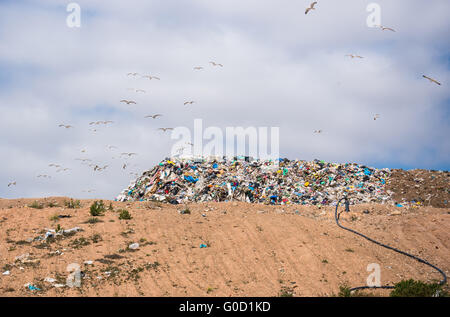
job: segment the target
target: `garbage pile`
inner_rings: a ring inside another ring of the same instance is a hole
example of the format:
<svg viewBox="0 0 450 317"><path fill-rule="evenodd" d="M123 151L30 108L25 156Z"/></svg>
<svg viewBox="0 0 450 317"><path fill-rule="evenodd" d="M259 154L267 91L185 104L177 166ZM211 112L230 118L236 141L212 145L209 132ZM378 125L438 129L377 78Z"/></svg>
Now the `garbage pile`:
<svg viewBox="0 0 450 317"><path fill-rule="evenodd" d="M165 159L152 169L145 172L128 186L115 200L122 201L159 201L174 204L213 201L217 202L228 201L240 201L252 203L278 204L325 205L335 205L342 196L347 194L352 204L373 202L382 203L392 203L390 192L385 190L387 180L390 176L390 169L377 169L353 163L341 164L324 162L319 160L307 161L280 159L276 162L255 160L244 157L231 160L201 159L190 160L174 159Z"/></svg>

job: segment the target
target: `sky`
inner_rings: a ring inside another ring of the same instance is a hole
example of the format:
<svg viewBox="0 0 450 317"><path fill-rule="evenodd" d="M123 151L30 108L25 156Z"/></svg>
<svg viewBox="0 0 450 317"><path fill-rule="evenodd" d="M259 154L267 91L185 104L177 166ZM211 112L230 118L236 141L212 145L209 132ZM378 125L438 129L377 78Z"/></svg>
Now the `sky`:
<svg viewBox="0 0 450 317"><path fill-rule="evenodd" d="M195 119L202 119L204 127L279 127L281 157L306 160L320 159L330 162L354 162L379 168L389 168L450 170L450 161L450 93L448 86L450 79L450 2L446 0L377 0L319 0L315 10L304 15L310 0L175 0L119 1L79 0L81 27L69 27L67 5L72 1L52 0L14 1L0 0L0 181L0 198L57 196L113 199L136 177L170 155L174 142L170 133L157 130L162 127L186 127L192 131ZM379 4L381 25L393 28L396 32L367 26L367 6L372 3ZM76 159L90 159L90 163L108 167L100 172ZM156 76L161 80L126 75L130 72ZM88 125L91 121L114 121L107 125ZM164 116L149 120L143 116L159 113ZM442 86L428 81L422 74L438 80ZM69 170L59 171L48 164L57 164ZM131 151L138 154L128 158L119 154ZM135 100L137 104L124 105L122 99ZM346 54L357 54L365 58L349 58ZM196 102L185 107L184 102L191 100ZM214 67L210 61L222 64ZM74 126L67 129L59 124Z"/></svg>

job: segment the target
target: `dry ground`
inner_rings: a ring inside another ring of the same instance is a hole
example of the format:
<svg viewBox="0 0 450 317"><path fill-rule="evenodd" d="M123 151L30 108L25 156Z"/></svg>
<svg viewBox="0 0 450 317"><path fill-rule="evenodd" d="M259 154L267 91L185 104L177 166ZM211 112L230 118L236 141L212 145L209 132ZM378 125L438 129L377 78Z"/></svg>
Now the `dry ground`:
<svg viewBox="0 0 450 317"><path fill-rule="evenodd" d="M358 286L364 285L369 274L367 264L378 263L381 267L381 280L383 284L392 284L401 280L412 278L424 281L437 281L441 276L432 269L413 260L375 245L335 226L333 207L274 206L240 203L204 203L187 205L192 214L180 214L181 205L161 205L149 202L120 203L112 202L114 209L97 218L102 221L94 224L85 223L91 216L88 211L93 200L82 200L80 209L69 209L63 205L67 198L36 199L46 205L51 201L59 205L37 209L28 207L35 199L0 200L0 272L9 270L11 275L0 275L0 296L279 296L284 293L291 293L295 296L330 296L338 294L340 285ZM364 233L380 241L422 257L450 274L450 208L403 208L381 205L360 205L351 207L351 212L342 216L342 224ZM56 288L42 279L51 277L64 284L68 275L67 265L78 262L84 275L81 288ZM63 230L79 226L83 231L49 243L29 240L42 234L46 228L55 228L59 225ZM117 211L125 207L132 215L132 220L119 220ZM15 261L16 257L26 253L31 254L26 262ZM34 292L23 286L29 282L42 289ZM139 249L135 251L126 248L132 242L140 243ZM71 217L55 220L55 215L67 215ZM376 295L387 295L387 291L377 291ZM200 248L200 244L207 244L207 248ZM85 261L94 261L90 266Z"/></svg>

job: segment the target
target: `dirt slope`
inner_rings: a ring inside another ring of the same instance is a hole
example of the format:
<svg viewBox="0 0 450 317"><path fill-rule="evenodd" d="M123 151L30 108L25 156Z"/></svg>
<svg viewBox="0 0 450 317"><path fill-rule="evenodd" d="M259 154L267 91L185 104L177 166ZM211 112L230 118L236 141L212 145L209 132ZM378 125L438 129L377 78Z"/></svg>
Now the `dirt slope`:
<svg viewBox="0 0 450 317"><path fill-rule="evenodd" d="M293 296L328 296L338 293L340 285L363 286L369 274L366 269L369 263L378 263L381 267L381 280L383 284L391 284L403 279L413 278L427 281L440 280L440 275L432 269L405 257L382 248L337 227L334 221L334 208L253 205L242 203L216 203L187 205L192 214L181 214L177 211L184 206L158 205L148 202L123 203L112 202L115 211L107 211L96 224L84 223L90 218L89 207L92 201L81 201L82 207L78 209L63 208L66 198L38 199L45 205L52 201L60 206L37 209L27 207L34 199L0 200L0 262L1 272L9 270L11 275L0 275L0 296L278 296L284 292L293 292ZM450 273L450 209L426 207L414 208L401 208L379 205L359 205L343 216L342 224L401 249L423 257ZM64 284L68 275L67 265L78 262L84 275L81 288L56 288L44 280L47 276L56 279L55 284ZM59 224L64 230L79 226L84 230L47 244L40 241L26 241L45 233L44 228L56 228ZM132 215L132 220L118 220L118 210L125 207ZM141 243L138 251L127 250L127 246L135 241ZM41 289L32 291L23 286L28 282ZM56 215L71 216L57 220L49 219ZM30 257L15 261L16 257L27 253ZM389 294L381 291L375 294L384 295ZM94 261L90 265L84 261Z"/></svg>

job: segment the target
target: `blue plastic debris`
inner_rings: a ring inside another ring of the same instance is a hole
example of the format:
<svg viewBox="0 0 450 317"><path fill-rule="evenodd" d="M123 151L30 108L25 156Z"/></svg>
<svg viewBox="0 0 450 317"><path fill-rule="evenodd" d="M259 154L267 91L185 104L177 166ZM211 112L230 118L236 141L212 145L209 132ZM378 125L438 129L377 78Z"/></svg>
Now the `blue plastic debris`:
<svg viewBox="0 0 450 317"><path fill-rule="evenodd" d="M201 243L200 248L207 248L207 245L206 244L202 244Z"/></svg>
<svg viewBox="0 0 450 317"><path fill-rule="evenodd" d="M29 286L28 284L28 289L31 291L38 290L36 291L40 291L42 290L30 284Z"/></svg>

